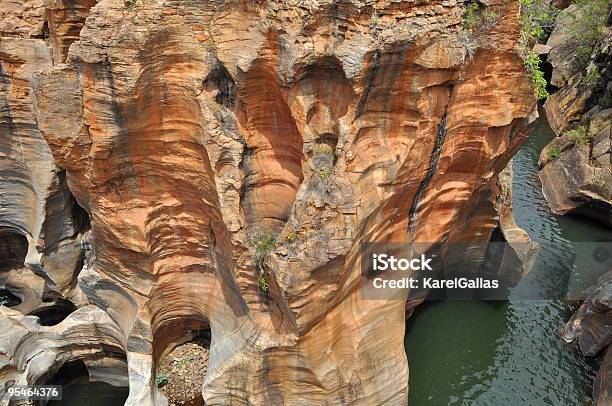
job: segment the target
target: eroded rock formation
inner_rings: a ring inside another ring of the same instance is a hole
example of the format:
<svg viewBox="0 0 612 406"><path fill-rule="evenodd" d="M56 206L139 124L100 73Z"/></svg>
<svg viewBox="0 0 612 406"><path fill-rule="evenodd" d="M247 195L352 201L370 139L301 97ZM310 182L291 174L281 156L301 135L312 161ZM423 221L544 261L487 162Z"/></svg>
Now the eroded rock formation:
<svg viewBox="0 0 612 406"><path fill-rule="evenodd" d="M65 172L55 166L50 150L37 126L33 109L29 82L35 72L52 66L52 53L44 38L45 24L43 4L38 2L3 2L0 6L1 23L0 56L0 231L1 238L0 247L0 286L20 295L23 301L18 310L26 313L52 303L55 299L63 296L79 301L78 291L75 291L77 273L82 267L81 235L89 228L87 215L78 205L67 188Z"/></svg>
<svg viewBox="0 0 612 406"><path fill-rule="evenodd" d="M540 159L540 175L544 194L554 212L558 214L574 213L592 217L612 227L612 177L611 154L612 128L612 80L612 27L612 14L610 14L604 34L594 48L587 64L577 63L584 48L576 37L576 25L581 24L586 31L593 22L583 22L586 7L584 3L580 5L575 4L560 12L554 31L546 44L551 48L547 59L553 67L551 83L559 89L544 103L550 125L557 136L542 152Z"/></svg>
<svg viewBox="0 0 612 406"><path fill-rule="evenodd" d="M611 352L612 336L612 270L598 279L598 285L591 288L586 292L587 298L566 325L561 333L561 337L568 343L575 342L584 356L594 356L600 353L604 355L601 366L594 383L594 401L596 405L609 405L612 401L612 382L609 378L612 374Z"/></svg>
<svg viewBox="0 0 612 406"><path fill-rule="evenodd" d="M40 326L36 318L1 308L0 379L23 383L42 382L69 359L107 365L120 376L126 363L130 392L128 405L164 404L165 400L154 381L162 357L192 338L192 331L210 327L212 338L203 394L207 404L256 404L399 405L407 402L408 365L403 346L405 307L403 300L363 300L360 281L360 245L366 241L391 242L488 241L499 223L500 193L497 176L521 143L535 107L534 89L517 53L518 1L488 1L498 21L480 42L486 45L470 57L459 40L465 6L462 1L307 1L229 2L101 0L96 6L86 1L73 9L59 1L18 3L3 27L2 50L3 84L15 81L4 67L37 55L38 60L19 83L21 100L6 99L5 106L21 106L27 130L7 126L2 138L8 168L1 181L18 176L20 185L33 185L27 174L51 173L45 184L25 187L31 203L16 207L20 199L2 197L0 221L18 221L19 235L40 239L42 224L60 218L61 241L75 241L83 269L67 264L57 274L43 262L41 274L78 278L77 286L64 292L67 279L55 278L63 296L82 295L81 307L56 326ZM88 213L92 228L78 226L74 212L81 207ZM30 30L18 28L26 10L37 10ZM265 252L257 252L256 239L269 234L275 237ZM69 212L52 206L75 196ZM45 252L46 245L28 242L29 252ZM27 43L40 50L14 57ZM12 168L25 162L46 166L42 168ZM32 103L26 97L29 81L35 92ZM24 144L27 160L12 149ZM113 373L93 374L108 383ZM50 39L25 37L43 34L45 25Z"/></svg>

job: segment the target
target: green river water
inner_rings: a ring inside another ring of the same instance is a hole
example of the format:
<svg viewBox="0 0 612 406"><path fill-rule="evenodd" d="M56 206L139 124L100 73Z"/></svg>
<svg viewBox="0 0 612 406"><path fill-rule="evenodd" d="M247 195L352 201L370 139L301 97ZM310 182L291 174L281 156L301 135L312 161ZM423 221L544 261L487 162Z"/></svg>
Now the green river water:
<svg viewBox="0 0 612 406"><path fill-rule="evenodd" d="M612 232L586 218L553 216L541 192L537 162L540 151L554 135L544 117L540 117L527 142L513 159L513 205L517 224L526 230L532 239L541 245L541 251L530 273L517 289L539 292L551 300L529 300L512 298L503 302L454 301L427 303L419 307L407 324L405 345L410 367L409 406L465 405L469 406L500 405L529 406L544 405L567 406L581 405L592 392L592 381L598 365L596 359L586 359L560 340L556 332L570 318L571 312L565 300L543 292L563 292L570 277L580 277L580 273L590 271L574 265L574 253L581 250L581 241L612 241Z"/></svg>

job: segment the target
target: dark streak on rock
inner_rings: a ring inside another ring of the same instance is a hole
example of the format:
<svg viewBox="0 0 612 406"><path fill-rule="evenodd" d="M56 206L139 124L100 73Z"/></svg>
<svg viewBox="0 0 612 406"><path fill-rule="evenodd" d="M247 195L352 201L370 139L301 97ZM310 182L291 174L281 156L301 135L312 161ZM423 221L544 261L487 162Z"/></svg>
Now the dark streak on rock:
<svg viewBox="0 0 612 406"><path fill-rule="evenodd" d="M414 241L415 234L417 223L417 219L419 212L422 197L425 191L437 170L442 148L447 134L447 125L446 121L447 117L447 112L453 90L453 85L450 85L449 94L449 101L446 105L445 110L438 126L437 134L428 169L427 174L421 182L417 191L415 194L409 213L409 218L408 229L410 241Z"/></svg>

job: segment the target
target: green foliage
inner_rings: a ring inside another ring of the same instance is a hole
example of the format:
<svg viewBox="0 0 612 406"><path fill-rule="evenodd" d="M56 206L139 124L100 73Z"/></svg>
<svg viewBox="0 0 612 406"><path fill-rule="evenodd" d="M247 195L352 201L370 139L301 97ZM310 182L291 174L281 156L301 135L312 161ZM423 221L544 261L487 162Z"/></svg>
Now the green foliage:
<svg viewBox="0 0 612 406"><path fill-rule="evenodd" d="M323 168L315 171L316 174L322 179L326 179L330 178L333 172L332 168Z"/></svg>
<svg viewBox="0 0 612 406"><path fill-rule="evenodd" d="M156 376L155 380L157 387L162 387L168 383L168 378L164 371L163 373L161 371L157 373Z"/></svg>
<svg viewBox="0 0 612 406"><path fill-rule="evenodd" d="M466 50L467 55L471 58L475 53L477 48L485 45L484 43L485 35L497 22L498 17L496 13L487 9L477 2L468 3L464 13L463 29L459 35L459 41L462 43Z"/></svg>
<svg viewBox="0 0 612 406"><path fill-rule="evenodd" d="M576 45L577 49L577 54L573 62L574 66L577 70L583 70L587 66L594 47L601 38L605 32L605 25L607 16L612 3L608 0L575 0L574 2L578 7L580 11L572 16L570 31L573 41Z"/></svg>
<svg viewBox="0 0 612 406"><path fill-rule="evenodd" d="M588 145L591 140L591 135L586 126L583 125L571 130L566 131L562 134L571 138L576 144L581 145Z"/></svg>
<svg viewBox="0 0 612 406"><path fill-rule="evenodd" d="M561 153L561 151L559 148L555 147L551 147L548 151L548 158L551 160L558 158Z"/></svg>
<svg viewBox="0 0 612 406"><path fill-rule="evenodd" d="M257 280L259 288L264 292L268 292L269 288L269 285L264 275L263 274L258 276Z"/></svg>
<svg viewBox="0 0 612 406"><path fill-rule="evenodd" d="M521 10L520 20L522 29L521 34L521 40L526 46L536 41L542 41L548 36L554 27L556 17L558 13L558 9L552 5L550 1L542 0L520 0Z"/></svg>
<svg viewBox="0 0 612 406"><path fill-rule="evenodd" d="M296 231L293 231L289 232L286 238L286 240L288 243L292 243L296 241L297 237L297 233Z"/></svg>
<svg viewBox="0 0 612 406"><path fill-rule="evenodd" d="M530 75L533 83L537 91L538 100L542 100L547 98L549 96L549 92L547 90L547 82L544 76L544 72L542 71L540 66L541 62L539 56L530 50L526 50L524 57L524 65L527 71Z"/></svg>
<svg viewBox="0 0 612 406"><path fill-rule="evenodd" d="M468 5L464 13L464 20L463 29L472 33L481 30L485 31L490 29L497 23L497 15L495 12L488 10L483 6L477 2L473 2Z"/></svg>
<svg viewBox="0 0 612 406"><path fill-rule="evenodd" d="M464 15L464 29L470 31L474 30L478 26L480 19L479 15L480 7L479 3L474 2L474 3L469 4L466 8Z"/></svg>
<svg viewBox="0 0 612 406"><path fill-rule="evenodd" d="M532 51L533 45L538 42L544 40L553 28L557 13L557 9L546 0L520 0L521 8L520 20L521 24L520 51L524 61L524 65L531 78L537 93L538 100L546 99L549 95L547 89L547 83L541 68L541 61L538 55Z"/></svg>
<svg viewBox="0 0 612 406"><path fill-rule="evenodd" d="M581 84L588 88L595 88L598 84L601 78L601 74L596 67L588 71L581 79Z"/></svg>
<svg viewBox="0 0 612 406"><path fill-rule="evenodd" d="M276 242L276 235L272 231L268 230L256 230L251 236L249 240L250 245L253 253L256 265L261 269L263 266L263 262L268 254L272 252L273 249Z"/></svg>

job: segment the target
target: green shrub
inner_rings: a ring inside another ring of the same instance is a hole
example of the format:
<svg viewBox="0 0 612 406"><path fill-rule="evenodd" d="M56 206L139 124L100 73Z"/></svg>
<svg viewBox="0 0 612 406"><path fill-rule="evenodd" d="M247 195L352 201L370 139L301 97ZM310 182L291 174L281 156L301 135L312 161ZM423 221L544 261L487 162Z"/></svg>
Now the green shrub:
<svg viewBox="0 0 612 406"><path fill-rule="evenodd" d="M542 70L540 66L541 62L539 56L530 50L526 50L524 58L524 65L527 71L530 75L535 88L536 88L538 100L542 100L547 98L549 96L549 92L547 90L547 82L544 76L544 72Z"/></svg>
<svg viewBox="0 0 612 406"><path fill-rule="evenodd" d="M269 285L264 275L263 274L258 276L257 280L259 288L264 292L268 292L269 288Z"/></svg>
<svg viewBox="0 0 612 406"><path fill-rule="evenodd" d="M601 75L597 68L595 67L588 71L586 75L584 75L581 79L581 84L586 87L589 88L594 88L598 85L600 80L601 80Z"/></svg>
<svg viewBox="0 0 612 406"><path fill-rule="evenodd" d="M559 148L555 147L551 147L548 151L548 158L551 160L558 158L561 153L561 151Z"/></svg>
<svg viewBox="0 0 612 406"><path fill-rule="evenodd" d="M488 10L483 6L477 2L468 3L464 13L463 29L458 38L464 47L469 58L472 58L478 48L485 45L484 43L485 35L497 22L497 15L495 12Z"/></svg>
<svg viewBox="0 0 612 406"><path fill-rule="evenodd" d="M522 45L527 46L532 45L536 41L542 41L552 32L558 12L558 9L552 5L550 1L542 0L520 0L521 12L520 16L521 28L521 39Z"/></svg>
<svg viewBox="0 0 612 406"><path fill-rule="evenodd" d="M551 33L558 12L557 9L546 0L520 0L521 10L520 20L521 24L521 32L519 49L524 61L524 65L527 71L531 75L532 82L537 91L537 96L538 100L546 99L549 95L547 89L547 83L541 68L541 61L538 55L533 52L532 48L534 44L545 39Z"/></svg>
<svg viewBox="0 0 612 406"><path fill-rule="evenodd" d="M464 13L464 23L463 25L465 30L472 31L477 27L480 20L479 13L480 9L480 5L475 2L468 5Z"/></svg>
<svg viewBox="0 0 612 406"><path fill-rule="evenodd" d="M595 45L602 37L605 32L605 26L608 13L612 3L608 0L575 0L574 2L579 7L580 11L577 15L572 15L572 21L570 27L570 31L573 42L576 44L577 54L573 62L576 70L583 70L587 65Z"/></svg>
<svg viewBox="0 0 612 406"><path fill-rule="evenodd" d="M586 126L583 125L574 129L565 131L562 135L570 137L573 140L575 144L582 145L588 145L591 140L591 135L588 130Z"/></svg>
<svg viewBox="0 0 612 406"><path fill-rule="evenodd" d="M263 268L263 262L268 254L272 252L273 249L276 242L276 235L272 231L263 229L265 230L258 230L253 233L250 238L249 241L256 264L260 270Z"/></svg>
<svg viewBox="0 0 612 406"><path fill-rule="evenodd" d="M155 380L157 387L162 387L168 383L168 379L167 375L163 372L157 372Z"/></svg>
<svg viewBox="0 0 612 406"><path fill-rule="evenodd" d="M292 243L296 241L297 237L297 233L296 231L292 231L287 234L286 240L288 243Z"/></svg>
<svg viewBox="0 0 612 406"><path fill-rule="evenodd" d="M323 168L315 171L316 175L320 177L322 179L326 179L330 178L333 172L332 168Z"/></svg>
<svg viewBox="0 0 612 406"><path fill-rule="evenodd" d="M482 5L476 2L471 2L466 8L464 15L463 29L473 33L479 31L488 31L497 23L497 15L495 12L488 10Z"/></svg>

